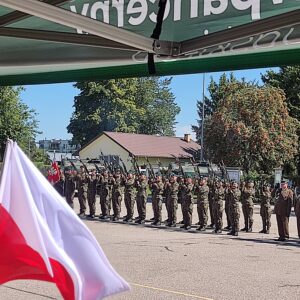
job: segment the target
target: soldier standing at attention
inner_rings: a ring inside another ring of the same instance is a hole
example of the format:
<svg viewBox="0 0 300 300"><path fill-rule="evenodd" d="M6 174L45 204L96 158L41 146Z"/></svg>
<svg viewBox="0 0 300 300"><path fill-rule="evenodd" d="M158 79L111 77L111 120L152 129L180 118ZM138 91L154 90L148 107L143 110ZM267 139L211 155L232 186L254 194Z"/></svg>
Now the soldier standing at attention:
<svg viewBox="0 0 300 300"><path fill-rule="evenodd" d="M289 218L290 216L293 199L293 194L292 190L289 189L286 181L282 181L281 183L281 187L276 193L276 201L274 209L274 211L276 215L278 230L279 236L278 241L284 241L289 238Z"/></svg>
<svg viewBox="0 0 300 300"><path fill-rule="evenodd" d="M109 218L109 206L110 188L109 183L110 179L107 171L104 171L102 176L101 177L100 183L101 187L100 192L100 203L102 215L101 214L100 219L104 219L105 220Z"/></svg>
<svg viewBox="0 0 300 300"><path fill-rule="evenodd" d="M178 203L180 203L182 215L182 217L184 213L183 210L183 195L184 193L183 188L184 182L184 178L183 178L179 176L177 178L178 185L179 183L178 194ZM182 222L181 220L180 224L184 224L184 220L182 218Z"/></svg>
<svg viewBox="0 0 300 300"><path fill-rule="evenodd" d="M178 200L178 191L179 185L177 181L177 176L173 174L172 173L168 187L169 191L168 204L168 218L169 222L167 225L167 226L172 227L176 227L177 218Z"/></svg>
<svg viewBox="0 0 300 300"><path fill-rule="evenodd" d="M167 213L167 219L163 222L167 224L170 223L169 214L169 207L170 191L170 182L169 178L165 178L164 185L164 189L163 196L165 199L165 205Z"/></svg>
<svg viewBox="0 0 300 300"><path fill-rule="evenodd" d="M230 233L229 231L228 235L238 236L239 226L240 211L239 202L241 197L241 193L238 187L238 186L237 182L232 182L231 187L229 191L229 209L231 224L232 227Z"/></svg>
<svg viewBox="0 0 300 300"><path fill-rule="evenodd" d="M262 220L263 227L261 231L259 232L262 233L269 234L269 232L271 225L271 205L270 203L272 198L269 184L264 184L261 192L260 195L261 204L260 209L260 213Z"/></svg>
<svg viewBox="0 0 300 300"><path fill-rule="evenodd" d="M243 211L244 218L244 222L245 226L241 231L252 232L253 220L253 216L254 204L255 190L253 181L248 181L246 185L241 192L242 211Z"/></svg>
<svg viewBox="0 0 300 300"><path fill-rule="evenodd" d="M92 172L90 176L88 176L88 188L87 195L89 207L90 215L89 213L89 218L95 219L95 208L96 198L96 194L98 179L97 175L95 170L92 170Z"/></svg>
<svg viewBox="0 0 300 300"><path fill-rule="evenodd" d="M152 199L152 203L154 216L152 225L161 225L162 217L161 213L162 209L162 203L164 188L164 184L163 184L161 176L157 176L155 181L151 183Z"/></svg>
<svg viewBox="0 0 300 300"><path fill-rule="evenodd" d="M194 186L192 180L192 178L187 178L184 184L183 182L181 186L182 194L182 203L181 203L183 214L183 223L184 225L180 227L186 230L191 229L192 222L193 204L193 192Z"/></svg>
<svg viewBox="0 0 300 300"><path fill-rule="evenodd" d="M135 195L135 179L133 174L131 173L129 173L126 180L125 181L125 204L127 212L127 214L124 218L123 221L128 222L132 222L133 220L134 211Z"/></svg>
<svg viewBox="0 0 300 300"><path fill-rule="evenodd" d="M214 228L215 224L213 209L214 197L214 190L215 188L214 183L215 185L214 180L209 179L207 182L207 184L209 188L208 200L209 204L209 208L211 223L209 226L209 227Z"/></svg>
<svg viewBox="0 0 300 300"><path fill-rule="evenodd" d="M124 183L124 181L119 171L117 171L114 178L113 179L112 198L113 216L112 220L114 221L118 221L120 217L121 207L122 195Z"/></svg>
<svg viewBox="0 0 300 300"><path fill-rule="evenodd" d="M228 182L224 182L223 185L225 192L225 211L227 223L227 226L223 229L226 230L231 230L231 224L229 208L229 199L230 183Z"/></svg>
<svg viewBox="0 0 300 300"><path fill-rule="evenodd" d="M65 194L66 200L69 205L73 210L74 206L74 202L73 201L75 196L76 184L77 172L75 169L72 174L72 170L67 170L65 178Z"/></svg>
<svg viewBox="0 0 300 300"><path fill-rule="evenodd" d="M141 224L145 224L146 214L147 192L147 190L148 184L146 175L142 174L141 174L136 182L137 193L136 202L137 202L138 218L135 223Z"/></svg>
<svg viewBox="0 0 300 300"><path fill-rule="evenodd" d="M86 205L87 198L88 184L88 174L86 174L85 169L82 165L80 168L80 171L77 177L77 181L78 197L79 202L80 206L80 210L79 217L83 218L85 217Z"/></svg>
<svg viewBox="0 0 300 300"><path fill-rule="evenodd" d="M216 187L214 191L214 196L213 211L215 223L215 228L214 232L216 233L220 233L222 232L223 222L223 202L225 198L225 191L224 189L221 181L217 181L216 183Z"/></svg>
<svg viewBox="0 0 300 300"><path fill-rule="evenodd" d="M199 180L199 184L196 189L197 199L197 208L199 220L199 227L196 229L199 231L205 231L207 226L208 216L208 212L209 202L208 198L209 190L206 179L204 178L200 178Z"/></svg>

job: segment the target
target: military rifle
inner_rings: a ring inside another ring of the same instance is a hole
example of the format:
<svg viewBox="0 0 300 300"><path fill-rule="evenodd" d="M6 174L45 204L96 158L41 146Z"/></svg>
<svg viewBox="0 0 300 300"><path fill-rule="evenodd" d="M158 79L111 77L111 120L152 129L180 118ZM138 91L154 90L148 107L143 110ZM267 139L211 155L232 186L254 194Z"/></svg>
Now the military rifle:
<svg viewBox="0 0 300 300"><path fill-rule="evenodd" d="M135 172L139 175L141 175L141 172L138 164L136 159L134 155L131 154L131 161L135 170Z"/></svg>
<svg viewBox="0 0 300 300"><path fill-rule="evenodd" d="M173 155L173 156L175 159L176 163L178 163L179 168L182 175L185 180L186 178L186 176L181 163L179 157L177 157Z"/></svg>
<svg viewBox="0 0 300 300"><path fill-rule="evenodd" d="M78 169L77 168L73 162L74 161L72 161L68 158L66 158L71 164L75 171L78 172Z"/></svg>
<svg viewBox="0 0 300 300"><path fill-rule="evenodd" d="M122 168L126 176L127 174L128 176L128 172L125 164L121 157L119 159L122 164L123 168Z"/></svg>
<svg viewBox="0 0 300 300"><path fill-rule="evenodd" d="M230 178L228 172L224 163L222 159L220 167L222 172L222 174L225 178L227 182L230 182Z"/></svg>
<svg viewBox="0 0 300 300"><path fill-rule="evenodd" d="M195 161L194 158L190 158L190 161L194 168L194 170L198 175L200 179L201 176L201 172L200 174L199 166L197 165L195 165Z"/></svg>
<svg viewBox="0 0 300 300"><path fill-rule="evenodd" d="M79 160L83 166L85 170L86 173L89 174L89 171L85 163L80 159Z"/></svg>
<svg viewBox="0 0 300 300"><path fill-rule="evenodd" d="M150 176L153 180L155 177L155 173L153 169L152 165L149 160L148 157L145 157L146 160L150 168Z"/></svg>
<svg viewBox="0 0 300 300"><path fill-rule="evenodd" d="M111 168L111 167L108 163L104 158L104 155L101 149L100 148L100 152L102 159L103 162L106 170L111 172L112 174L113 170Z"/></svg>

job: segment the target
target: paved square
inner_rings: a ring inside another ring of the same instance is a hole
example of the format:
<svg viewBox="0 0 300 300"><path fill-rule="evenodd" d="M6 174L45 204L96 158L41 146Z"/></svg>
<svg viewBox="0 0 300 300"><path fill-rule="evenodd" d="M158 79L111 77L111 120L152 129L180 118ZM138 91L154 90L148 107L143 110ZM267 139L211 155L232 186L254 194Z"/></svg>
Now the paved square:
<svg viewBox="0 0 300 300"><path fill-rule="evenodd" d="M277 237L276 216L272 214L272 222L271 235L258 234L261 229L261 220L259 214L259 207L255 206L254 233L242 233L237 237L226 236L226 232L220 235L211 234L211 229L203 233L196 232L195 228L188 232L179 229L153 228L147 225L133 225L96 221L84 221L96 237L114 267L131 285L132 291L109 298L116 300L134 300L149 299L162 300L197 299L231 300L250 299L300 299L300 245L296 237L296 221L293 214L290 221L291 238L289 242L279 243L274 241ZM9 282L0 288L0 300L22 299L26 300L49 299L62 299L54 285L46 283L33 281ZM147 219L152 218L151 204L147 204ZM194 205L193 223L197 223L197 211ZM178 212L178 220L181 220L180 206ZM239 224L243 225L242 216ZM122 215L126 212L123 206ZM165 207L163 216L166 217Z"/></svg>

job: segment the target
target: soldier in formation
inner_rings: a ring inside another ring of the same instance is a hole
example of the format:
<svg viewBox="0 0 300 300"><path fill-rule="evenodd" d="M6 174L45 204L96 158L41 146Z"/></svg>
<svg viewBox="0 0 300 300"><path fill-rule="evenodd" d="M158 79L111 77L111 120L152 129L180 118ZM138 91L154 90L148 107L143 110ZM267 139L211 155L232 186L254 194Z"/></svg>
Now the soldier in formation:
<svg viewBox="0 0 300 300"><path fill-rule="evenodd" d="M240 184L241 190L237 182L225 182L212 178L208 184L207 178L194 179L190 178L178 178L175 174L171 174L169 178L164 178L159 174L148 180L145 174L135 175L131 173L125 174L117 170L112 174L105 170L98 175L94 169L89 174L83 166L79 172L66 169L64 175L64 193L68 204L73 208L74 193L77 189L80 208L79 216L84 218L86 210L86 200L88 200L90 218L95 218L97 192L100 197L101 219L116 221L120 220L121 202L124 196L126 211L125 222L133 222L135 201L137 205L138 217L135 222L143 225L146 221L146 206L149 188L152 196L153 220L152 225L162 225L162 211L163 199L165 202L168 216L166 226L176 227L177 219L178 199L180 199L183 218L181 229L189 230L192 226L193 198L197 197L197 208L199 223L197 230L203 231L207 229L210 201L212 201L212 212L210 218L214 228L213 233L222 233L224 204L227 224L224 230L229 230L229 235L237 236L239 231L240 203L242 208L245 226L241 231L251 232L253 227L253 212L255 192L254 183L250 181ZM282 182L281 187L272 194L270 190L270 185L264 183L258 194L260 199L260 213L262 220L262 229L260 233L269 234L271 225L271 199L275 197L274 211L276 215L279 237L279 241L289 240L289 219L292 207L294 204L299 238L300 238L300 193L294 193L288 187L286 182ZM113 216L110 216L109 209L110 202L112 202Z"/></svg>
<svg viewBox="0 0 300 300"><path fill-rule="evenodd" d="M245 226L244 227L241 231L252 232L253 220L254 200L255 194L255 190L253 181L248 181L246 185L243 188L242 186L241 195L242 209L244 218L244 222Z"/></svg>

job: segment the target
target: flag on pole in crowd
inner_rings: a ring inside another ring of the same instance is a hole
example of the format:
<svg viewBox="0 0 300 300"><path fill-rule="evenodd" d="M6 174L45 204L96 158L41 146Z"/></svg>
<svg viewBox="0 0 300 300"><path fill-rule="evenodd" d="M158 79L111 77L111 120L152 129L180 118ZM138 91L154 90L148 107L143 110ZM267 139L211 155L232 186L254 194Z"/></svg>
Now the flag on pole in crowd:
<svg viewBox="0 0 300 300"><path fill-rule="evenodd" d="M14 142L8 140L0 185L0 243L1 247L0 256L0 284L17 279L30 279L41 280L55 283L65 300L95 300L130 289L128 285L116 272L110 264L95 238L89 230L47 180Z"/></svg>
<svg viewBox="0 0 300 300"><path fill-rule="evenodd" d="M54 159L51 166L51 168L48 173L48 181L53 185L60 180L60 170L58 164Z"/></svg>

